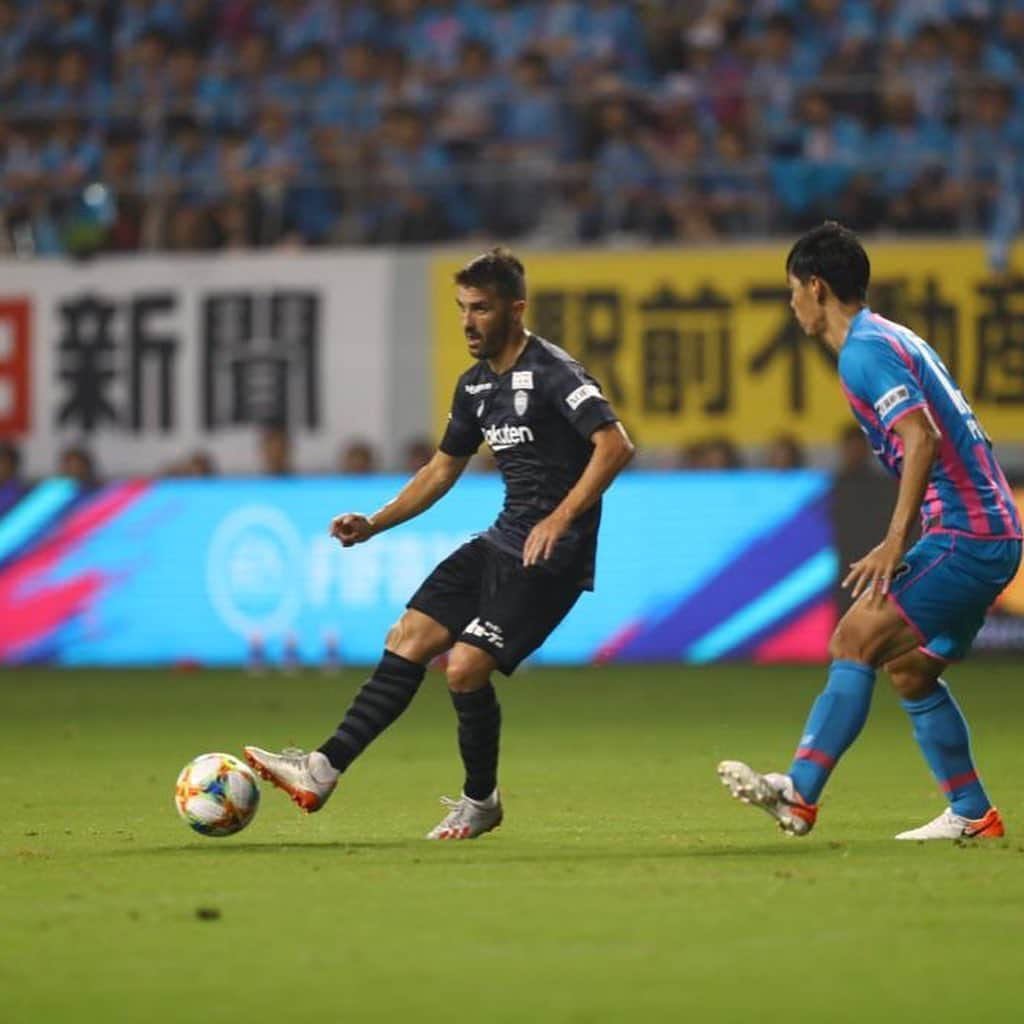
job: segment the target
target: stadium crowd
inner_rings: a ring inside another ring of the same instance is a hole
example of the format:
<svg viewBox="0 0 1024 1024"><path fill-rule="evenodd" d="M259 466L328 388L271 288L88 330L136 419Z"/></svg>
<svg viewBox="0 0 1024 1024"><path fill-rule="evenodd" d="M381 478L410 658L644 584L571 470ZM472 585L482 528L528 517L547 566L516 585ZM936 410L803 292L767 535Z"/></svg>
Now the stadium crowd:
<svg viewBox="0 0 1024 1024"><path fill-rule="evenodd" d="M486 235L560 244L601 240L688 241L795 230L829 213L864 231L880 227L913 232L993 231L1003 239L1017 227L1024 160L1024 0L586 0L0 0L0 209L3 243L18 254L427 242Z"/></svg>

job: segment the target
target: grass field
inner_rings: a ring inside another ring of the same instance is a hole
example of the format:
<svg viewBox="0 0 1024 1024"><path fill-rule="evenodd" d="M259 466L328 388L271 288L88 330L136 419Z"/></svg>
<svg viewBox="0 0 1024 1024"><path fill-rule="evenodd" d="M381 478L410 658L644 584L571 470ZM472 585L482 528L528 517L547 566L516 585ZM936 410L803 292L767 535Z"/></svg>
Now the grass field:
<svg viewBox="0 0 1024 1024"><path fill-rule="evenodd" d="M730 801L713 770L720 757L741 757L766 768L785 766L821 671L758 668L535 670L503 685L505 826L475 843L431 844L419 838L443 813L435 798L460 787L452 712L433 673L411 712L352 769L326 810L308 818L266 785L261 810L248 830L230 839L204 839L188 831L172 809L173 782L184 761L205 750L239 751L243 743L314 745L331 729L362 676L126 673L7 671L0 678L0 1021L41 1022L426 1021L558 1022L677 1021L853 1022L1018 1017L1024 994L1024 788L1021 783L1024 687L1019 666L973 662L950 677L972 723L981 769L1012 830L1009 839L971 845L894 843L891 834L932 817L943 807L896 701L880 686L868 728L833 780L816 833L802 841L784 838L765 815ZM200 919L197 908L216 908L219 918Z"/></svg>

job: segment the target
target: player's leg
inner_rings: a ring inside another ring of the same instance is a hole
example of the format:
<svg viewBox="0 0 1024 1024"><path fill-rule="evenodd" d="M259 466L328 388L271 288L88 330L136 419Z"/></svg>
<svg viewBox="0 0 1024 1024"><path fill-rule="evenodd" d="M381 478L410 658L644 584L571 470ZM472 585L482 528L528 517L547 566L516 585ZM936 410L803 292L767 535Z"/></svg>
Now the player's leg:
<svg viewBox="0 0 1024 1024"><path fill-rule="evenodd" d="M359 691L335 732L318 749L338 774L343 773L371 742L403 714L414 698L424 677L427 663L450 646L453 637L448 628L424 613L411 608L406 610L387 635L385 649L379 663Z"/></svg>
<svg viewBox="0 0 1024 1024"><path fill-rule="evenodd" d="M788 773L761 774L739 761L723 761L718 769L721 778L734 797L768 811L788 835L807 835L816 821L818 799L837 763L859 734L869 713L877 666L915 648L919 637L892 601L880 605L863 597L843 616L830 641L831 662L825 687L813 704Z"/></svg>
<svg viewBox="0 0 1024 1024"><path fill-rule="evenodd" d="M994 808L982 784L974 762L968 726L959 706L940 676L947 662L916 649L887 664L886 670L912 722L914 736L937 782L949 801L949 809L922 827L899 833L897 839L946 839L968 837L995 837L1005 834L999 811Z"/></svg>
<svg viewBox="0 0 1024 1024"><path fill-rule="evenodd" d="M360 689L335 732L316 750L309 753L299 750L286 750L279 753L252 746L245 747L245 759L262 777L287 793L303 811L312 812L319 810L334 790L340 776L371 742L403 714L416 694L424 677L426 664L451 644L451 634L446 627L418 611L408 609L388 633L386 649L373 672Z"/></svg>
<svg viewBox="0 0 1024 1024"><path fill-rule="evenodd" d="M246 759L259 774L289 794L302 809L310 813L321 808L333 791L340 776L370 743L403 714L420 688L429 661L450 647L454 636L463 628L477 606L483 557L478 542L469 542L440 563L412 597L406 610L389 632L381 660L361 688L335 732L318 749L308 754L299 750L276 753L249 746L245 748Z"/></svg>
<svg viewBox="0 0 1024 1024"><path fill-rule="evenodd" d="M948 796L951 806L940 816L920 828L900 833L901 839L939 839L1002 836L1004 829L998 810L993 807L979 779L973 759L968 728L961 711L939 676L943 665L966 657L992 603L1016 572L1020 557L1020 542L967 537L945 534L928 534L909 552L906 560L917 568L894 583L892 600L917 627L921 638L920 650L895 661L889 671L912 720L915 738L941 787Z"/></svg>
<svg viewBox="0 0 1024 1024"><path fill-rule="evenodd" d="M457 716L459 748L465 771L463 794L474 800L487 800L496 790L501 721L501 711L491 677L498 664L492 655L478 648L458 642L452 649L446 671L450 697Z"/></svg>
<svg viewBox="0 0 1024 1024"><path fill-rule="evenodd" d="M435 839L470 838L496 827L503 818L497 780L501 713L491 678L495 669L510 676L524 658L537 649L573 606L581 593L572 575L563 577L537 567L524 568L519 558L490 547L483 570L479 612L464 628L450 654L447 671L450 695L459 721L459 745L465 771L463 794L459 801L446 801L453 809L427 837Z"/></svg>
<svg viewBox="0 0 1024 1024"><path fill-rule="evenodd" d="M455 801L443 798L442 802L450 807L449 813L426 837L430 839L469 839L492 830L501 823L503 813L497 783L501 722L501 710L491 677L499 662L485 650L457 642L451 650L446 668L449 693L458 721L458 745L464 769L464 782L460 799Z"/></svg>

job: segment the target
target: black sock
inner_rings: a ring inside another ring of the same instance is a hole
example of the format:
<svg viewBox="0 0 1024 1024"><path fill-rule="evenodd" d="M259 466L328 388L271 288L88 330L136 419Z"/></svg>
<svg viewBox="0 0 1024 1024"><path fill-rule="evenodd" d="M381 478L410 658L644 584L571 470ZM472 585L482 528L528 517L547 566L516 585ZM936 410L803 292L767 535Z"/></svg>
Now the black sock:
<svg viewBox="0 0 1024 1024"><path fill-rule="evenodd" d="M363 685L333 736L318 748L338 771L343 772L379 734L394 722L409 706L425 675L425 667L386 650L384 655L371 676Z"/></svg>
<svg viewBox="0 0 1024 1024"><path fill-rule="evenodd" d="M489 682L483 688L465 693L450 691L450 696L458 717L458 740L466 775L463 791L466 796L476 800L487 799L496 788L501 720L501 712L493 685Z"/></svg>

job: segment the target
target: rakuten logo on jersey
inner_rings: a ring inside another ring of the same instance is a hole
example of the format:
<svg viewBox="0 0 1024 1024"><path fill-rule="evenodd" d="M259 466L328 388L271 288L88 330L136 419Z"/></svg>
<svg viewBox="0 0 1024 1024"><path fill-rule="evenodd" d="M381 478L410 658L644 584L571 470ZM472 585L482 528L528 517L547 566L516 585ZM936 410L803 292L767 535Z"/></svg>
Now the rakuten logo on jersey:
<svg viewBox="0 0 1024 1024"><path fill-rule="evenodd" d="M525 443L533 443L535 439L533 432L528 426L521 426L505 425L498 427L493 425L486 428L483 433L484 439L493 452L509 449Z"/></svg>

